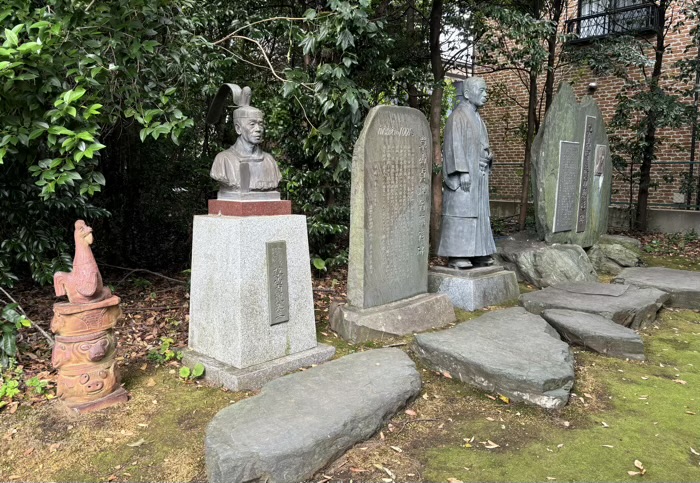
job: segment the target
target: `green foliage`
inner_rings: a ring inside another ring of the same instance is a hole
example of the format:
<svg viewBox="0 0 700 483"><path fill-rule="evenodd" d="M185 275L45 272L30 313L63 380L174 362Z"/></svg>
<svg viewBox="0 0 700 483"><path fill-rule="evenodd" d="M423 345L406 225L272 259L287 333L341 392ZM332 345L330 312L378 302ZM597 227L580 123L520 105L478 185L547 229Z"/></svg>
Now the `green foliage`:
<svg viewBox="0 0 700 483"><path fill-rule="evenodd" d="M121 1L92 3L55 1L44 3L21 0L7 0L0 10L0 102L3 116L0 125L0 211L8 215L0 230L0 285L10 286L16 278L14 271L21 265L28 266L35 280L49 283L54 272L69 266L66 231L77 217L91 219L107 216L107 211L91 204L89 198L100 191L107 181L98 166L106 145L102 140L131 126L140 126L140 137L156 139L167 134L174 142L193 123L175 105L180 87L185 85L191 70L190 57L204 41L191 32L195 27L189 18L196 4L192 1Z"/></svg>
<svg viewBox="0 0 700 483"><path fill-rule="evenodd" d="M31 327L31 323L29 319L20 312L19 305L14 302L5 306L0 313L0 370L10 367L11 364L17 354L17 336L21 328Z"/></svg>
<svg viewBox="0 0 700 483"><path fill-rule="evenodd" d="M182 366L179 371L179 377L185 381L190 380L194 380L200 378L204 375L205 369L204 365L202 363L198 363L191 369L186 366Z"/></svg>
<svg viewBox="0 0 700 483"><path fill-rule="evenodd" d="M21 391L20 386L21 377L23 373L22 367L14 367L14 358L5 370L0 370L0 410L13 401L15 397L19 395Z"/></svg>
<svg viewBox="0 0 700 483"><path fill-rule="evenodd" d="M34 376L26 381L26 386L33 389L35 394L40 395L44 395L47 393L48 381L49 380L39 379L38 376Z"/></svg>
<svg viewBox="0 0 700 483"><path fill-rule="evenodd" d="M160 347L156 350L151 350L147 356L149 360L158 364L163 364L172 360L181 360L183 356L181 352L173 349L171 347L174 341L171 337L161 337L161 342Z"/></svg>

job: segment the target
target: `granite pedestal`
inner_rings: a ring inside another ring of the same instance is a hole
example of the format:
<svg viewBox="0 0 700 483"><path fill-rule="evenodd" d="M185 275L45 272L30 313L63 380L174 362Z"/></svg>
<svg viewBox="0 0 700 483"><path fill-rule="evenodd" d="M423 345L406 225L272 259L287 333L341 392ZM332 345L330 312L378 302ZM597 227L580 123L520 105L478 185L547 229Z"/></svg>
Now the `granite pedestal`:
<svg viewBox="0 0 700 483"><path fill-rule="evenodd" d="M317 345L305 216L296 215L243 217L202 215L194 218L189 333L189 350L184 357L188 364L202 362L206 367L205 377L235 390L259 388L270 379L304 366L320 363L333 356L333 348Z"/></svg>
<svg viewBox="0 0 700 483"><path fill-rule="evenodd" d="M345 304L331 306L330 320L331 328L346 340L352 343L386 340L436 328L442 328L456 320L453 306L448 297L442 294L423 294L375 307L364 309Z"/></svg>
<svg viewBox="0 0 700 483"><path fill-rule="evenodd" d="M516 274L499 266L492 266L465 270L454 269L446 267L432 267L428 275L428 290L432 293L440 293L448 296L454 306L466 311L474 311L487 306L498 305L511 300L517 299L519 292Z"/></svg>

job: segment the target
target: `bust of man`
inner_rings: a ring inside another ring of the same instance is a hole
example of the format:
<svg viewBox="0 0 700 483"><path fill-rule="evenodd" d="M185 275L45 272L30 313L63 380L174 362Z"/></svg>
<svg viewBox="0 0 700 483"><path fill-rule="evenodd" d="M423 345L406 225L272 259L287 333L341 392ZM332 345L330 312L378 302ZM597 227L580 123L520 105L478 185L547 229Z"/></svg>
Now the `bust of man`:
<svg viewBox="0 0 700 483"><path fill-rule="evenodd" d="M249 87L241 89L237 86L230 84L225 84L219 91L213 103L208 116L208 120L220 117L229 88L234 94L234 102L239 106L234 112L234 125L238 137L234 145L216 156L209 175L220 183L220 188L218 198L231 198L251 191L258 192L275 191L281 179L281 175L276 160L268 153L263 151L259 146L263 139L264 127L262 111L250 105L251 91Z"/></svg>

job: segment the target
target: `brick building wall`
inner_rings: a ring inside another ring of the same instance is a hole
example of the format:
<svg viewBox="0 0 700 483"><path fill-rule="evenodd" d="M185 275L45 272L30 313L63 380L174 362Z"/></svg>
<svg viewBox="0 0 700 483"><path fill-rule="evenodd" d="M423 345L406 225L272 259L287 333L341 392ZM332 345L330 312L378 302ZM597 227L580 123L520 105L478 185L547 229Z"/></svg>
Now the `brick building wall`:
<svg viewBox="0 0 700 483"><path fill-rule="evenodd" d="M490 102L482 109L482 115L488 126L491 145L495 156L494 170L492 176L492 200L519 200L525 148L525 131L527 115L527 78L512 71L484 73L477 65L476 73L486 79L490 92ZM686 164L653 164L652 169L652 185L649 202L655 204L685 203L685 195L679 195L682 175L688 172L690 155L691 128L689 124L680 129L660 129L657 135L663 143L657 148L657 163L681 162ZM564 80L571 84L579 99L587 94L589 84L594 81L598 86L593 95L600 107L607 125L612 118L617 104L616 98L624 81L614 76L598 77L586 67L569 65L557 67L555 86ZM683 52L690 39L690 24L676 30L671 28L666 39L668 47L664 55L664 69L662 75L662 87L689 87L679 85L676 76L679 72L673 65L680 59L698 54ZM612 201L618 203L636 201L637 189L635 184L630 194L630 185L619 172L614 175ZM544 88L545 74L538 81L540 92L540 120L544 123ZM578 6L574 0L563 18L569 19L578 17ZM683 19L677 7L673 18L676 23ZM631 70L631 74L641 79L640 70ZM653 63L653 48L649 47L647 54ZM653 34L644 37L652 43L656 40ZM696 165L694 172L697 178L700 165ZM585 45L576 45L572 48L585 48ZM650 76L651 66L646 70ZM475 58L478 64L478 50Z"/></svg>

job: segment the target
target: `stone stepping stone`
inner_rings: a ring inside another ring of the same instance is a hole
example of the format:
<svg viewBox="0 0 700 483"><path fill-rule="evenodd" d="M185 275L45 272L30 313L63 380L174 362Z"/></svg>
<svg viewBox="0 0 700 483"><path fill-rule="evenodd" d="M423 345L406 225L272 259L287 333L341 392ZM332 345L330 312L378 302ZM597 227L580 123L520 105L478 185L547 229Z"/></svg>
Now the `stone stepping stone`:
<svg viewBox="0 0 700 483"><path fill-rule="evenodd" d="M605 355L624 359L645 360L643 342L639 334L630 329L614 323L609 319L593 314L571 310L555 309L549 309L542 312L542 317L553 327L558 331L562 338L572 344L576 344Z"/></svg>
<svg viewBox="0 0 700 483"><path fill-rule="evenodd" d="M658 267L648 268L625 268L613 282L618 283L623 283L645 288L649 287L661 290L670 294L670 298L665 305L679 308L700 309L700 272L680 270Z"/></svg>
<svg viewBox="0 0 700 483"><path fill-rule="evenodd" d="M304 481L355 444L369 438L402 407L419 394L421 386L420 376L410 358L402 350L389 348L353 354L317 367L276 379L264 386L260 394L227 407L217 414L207 428L205 442L206 465L209 483L263 481L268 483L297 482Z"/></svg>
<svg viewBox="0 0 700 483"><path fill-rule="evenodd" d="M525 309L534 314L540 315L545 309L566 309L595 314L611 320L616 323L632 329L639 329L652 323L655 319L660 308L669 297L666 293L654 288L640 288L633 286L621 284L605 284L594 282L573 282L549 287L545 289L520 295L520 303Z"/></svg>
<svg viewBox="0 0 700 483"><path fill-rule="evenodd" d="M488 313L476 319L460 324L453 328L431 333L416 334L414 351L430 368L442 372L448 372L452 377L490 392L497 392L517 401L525 401L546 408L560 408L567 403L570 390L574 382L574 359L570 348L559 336L555 330L540 317L529 313L521 308L517 307Z"/></svg>

